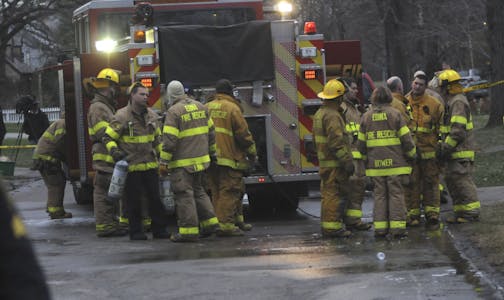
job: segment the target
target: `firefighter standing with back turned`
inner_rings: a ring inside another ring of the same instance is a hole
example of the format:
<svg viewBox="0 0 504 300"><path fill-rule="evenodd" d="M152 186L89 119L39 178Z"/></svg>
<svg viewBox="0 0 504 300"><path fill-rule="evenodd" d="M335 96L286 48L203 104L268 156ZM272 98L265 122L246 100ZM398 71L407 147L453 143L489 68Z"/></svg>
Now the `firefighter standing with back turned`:
<svg viewBox="0 0 504 300"><path fill-rule="evenodd" d="M346 199L345 216L344 218L347 229L362 230L370 230L371 224L362 222L362 204L364 199L366 182L364 164L356 147L358 134L360 126L360 120L364 109L361 105L357 97L358 89L356 82L353 78L342 78L342 80L348 90L345 94L341 105L345 119L346 125L346 130L349 136L351 147L355 171L353 175L349 177L349 184L344 186L346 189L345 193Z"/></svg>
<svg viewBox="0 0 504 300"><path fill-rule="evenodd" d="M366 175L372 177L374 185L374 210L373 214L375 237L385 237L389 233L396 238L406 237L406 206L403 187L409 179L412 168L408 162L415 159L416 151L409 129L399 111L390 105L393 97L388 88L380 86L374 90L371 98L373 106L371 110L364 114L361 123L359 135L358 148L366 162Z"/></svg>
<svg viewBox="0 0 504 300"><path fill-rule="evenodd" d="M251 230L251 225L244 223L242 208L242 186L243 175L256 160L256 146L238 102L233 96L233 85L228 79L222 79L216 82L216 94L213 100L206 104L215 127L217 148L216 152L217 160L210 168L208 172L208 181L216 214L219 220L220 228L217 233L220 236L240 236L244 234L242 230Z"/></svg>
<svg viewBox="0 0 504 300"><path fill-rule="evenodd" d="M64 210L63 204L66 181L66 177L62 169L61 163L65 161L65 140L66 130L64 117L51 124L39 139L33 155L34 163L33 169L39 170L46 186L48 190L47 209L50 219L55 219L72 218L72 214Z"/></svg>
<svg viewBox="0 0 504 300"><path fill-rule="evenodd" d="M474 147L473 122L469 104L463 93L463 88L460 82L460 76L455 70L445 70L439 74L439 85L446 104L446 113L444 119L444 125L447 132L439 148L438 155L438 159L447 164L445 172L445 177L447 185L453 201L454 216L447 219L448 223L463 223L479 221L480 203L477 196L476 187L472 178L472 174L474 166Z"/></svg>
<svg viewBox="0 0 504 300"><path fill-rule="evenodd" d="M413 168L411 176L412 183L407 190L408 222L408 226L416 226L420 225L421 207L422 204L426 221L426 228L429 230L436 230L439 228L440 200L439 185L440 177L440 169L436 159L436 150L441 125L444 112L444 108L440 102L426 93L427 83L427 77L423 71L417 71L414 76L411 93L406 96L412 109L413 120L409 125L410 130L414 137L418 155L417 159L413 164Z"/></svg>
<svg viewBox="0 0 504 300"><path fill-rule="evenodd" d="M211 201L202 184L202 180L205 175L204 171L210 166L211 156L215 160L215 151L216 151L214 126L207 109L203 104L189 97L185 94L183 85L178 81L173 80L167 85L167 95L172 106L167 111L163 128L163 148L160 155L161 161L161 175L165 175L163 170L170 170L171 185L175 198L179 232L172 235L170 239L174 242L198 242L198 235L207 236L215 232L219 226L219 222L215 215Z"/></svg>
<svg viewBox="0 0 504 300"><path fill-rule="evenodd" d="M348 134L345 129L345 122L341 105L345 91L343 83L338 80L334 79L327 82L322 92L318 93L318 97L322 99L323 103L314 116L313 129L319 163L319 173L321 180L320 186L321 194L321 226L322 236L327 238L338 237L348 237L352 233L344 228L343 219L343 202L341 197L344 190L344 186L348 184L349 177L354 174L354 168Z"/></svg>
<svg viewBox="0 0 504 300"><path fill-rule="evenodd" d="M106 129L116 110L116 99L119 93L119 75L117 71L109 68L105 68L99 72L97 76L90 84L95 91L94 96L87 115L89 136L92 143L92 149L93 169L95 170L93 200L94 205L95 225L97 236L102 237L123 236L127 234L126 228L121 228L115 218L115 208L114 204L107 201L107 194L111 179L114 166L114 160L101 140L105 134Z"/></svg>
<svg viewBox="0 0 504 300"><path fill-rule="evenodd" d="M146 240L147 236L143 233L141 213L141 196L144 192L148 200L149 212L152 219L152 232L153 238L170 238L169 233L165 231L166 226L163 213L164 209L160 199L158 154L161 150L161 131L159 127L159 117L153 110L147 107L149 90L139 82L135 82L128 89L129 101L127 106L118 110L111 121L102 140L109 151L115 162L125 159L128 163L128 171L124 191L124 197L126 201L129 221L129 230L130 240Z"/></svg>

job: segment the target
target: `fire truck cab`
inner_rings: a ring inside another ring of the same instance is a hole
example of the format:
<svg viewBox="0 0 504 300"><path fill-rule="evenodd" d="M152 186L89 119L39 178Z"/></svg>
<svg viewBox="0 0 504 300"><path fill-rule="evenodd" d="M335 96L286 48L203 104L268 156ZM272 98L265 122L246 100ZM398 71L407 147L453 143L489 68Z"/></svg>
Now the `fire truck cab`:
<svg viewBox="0 0 504 300"><path fill-rule="evenodd" d="M227 78L235 84L235 97L240 99L245 116L255 140L259 159L254 169L245 178L246 189L251 207L255 209L272 208L292 210L298 207L298 198L306 194L311 186L319 186L318 165L312 132L312 117L322 102L316 96L328 79L338 76L361 77L360 41L325 41L323 35L316 32L314 22L302 27L294 20L264 20L263 0L154 0L149 3L123 0L93 0L76 10L73 15L78 53L72 60L64 63L61 77L64 82L66 119L69 139L69 174L78 204L92 200L91 146L87 132L87 111L91 97L82 89L82 79L96 75L101 69L108 67L121 71L121 84L125 87L135 81L141 81L150 88L149 104L161 114L166 107L163 100L166 84L175 79L183 83L196 99L204 103L214 92L213 86L218 79ZM126 99L119 99L120 106L126 104Z"/></svg>

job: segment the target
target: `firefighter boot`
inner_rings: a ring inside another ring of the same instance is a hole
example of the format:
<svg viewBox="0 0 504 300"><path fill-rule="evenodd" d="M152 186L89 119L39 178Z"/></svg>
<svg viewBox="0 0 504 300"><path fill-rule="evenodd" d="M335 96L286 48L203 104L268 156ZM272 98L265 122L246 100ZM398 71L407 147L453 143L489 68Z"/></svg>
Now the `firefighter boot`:
<svg viewBox="0 0 504 300"><path fill-rule="evenodd" d="M438 230L440 227L440 223L438 218L428 218L426 222L426 229L430 231Z"/></svg>
<svg viewBox="0 0 504 300"><path fill-rule="evenodd" d="M479 216L454 216L446 219L447 222L451 224L461 224L473 222L478 222L479 220Z"/></svg>
<svg viewBox="0 0 504 300"><path fill-rule="evenodd" d="M200 230L199 238L204 238L209 237L215 234L216 234L217 230L219 229L219 225L218 224L214 224L216 225L206 227L202 227Z"/></svg>
<svg viewBox="0 0 504 300"><path fill-rule="evenodd" d="M366 231L370 229L371 228L371 224L362 222L363 221L360 221L354 224L348 224L347 223L346 228L352 231L356 230L357 231Z"/></svg>
<svg viewBox="0 0 504 300"><path fill-rule="evenodd" d="M50 220L51 219L59 219L72 218L72 213L62 210L62 211L53 212L49 213Z"/></svg>
<svg viewBox="0 0 504 300"><path fill-rule="evenodd" d="M243 236L244 234L244 233L240 228L236 227L234 229L226 230L219 229L216 233L218 237L228 237Z"/></svg>
<svg viewBox="0 0 504 300"><path fill-rule="evenodd" d="M148 239L146 235L142 232L131 233L130 231L130 240L146 240Z"/></svg>
<svg viewBox="0 0 504 300"><path fill-rule="evenodd" d="M346 238L351 236L352 232L348 230L341 228L343 229L335 230L328 230L322 231L322 236L325 238Z"/></svg>
<svg viewBox="0 0 504 300"><path fill-rule="evenodd" d="M236 223L236 226L243 231L251 231L253 227L252 224L243 222L240 222Z"/></svg>
<svg viewBox="0 0 504 300"><path fill-rule="evenodd" d="M199 240L197 235L187 235L185 234L183 235L179 233L175 233L170 236L170 240L173 242L198 242Z"/></svg>
<svg viewBox="0 0 504 300"><path fill-rule="evenodd" d="M121 226L118 225L111 227L104 230L97 231L97 236L100 237L118 237L125 236L128 234L128 230L120 227Z"/></svg>

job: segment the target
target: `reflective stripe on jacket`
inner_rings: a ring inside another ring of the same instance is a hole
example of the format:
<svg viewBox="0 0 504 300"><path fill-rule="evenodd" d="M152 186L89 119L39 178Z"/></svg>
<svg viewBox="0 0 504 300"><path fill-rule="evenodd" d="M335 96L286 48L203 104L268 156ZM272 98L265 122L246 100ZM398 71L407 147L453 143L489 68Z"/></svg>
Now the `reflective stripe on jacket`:
<svg viewBox="0 0 504 300"><path fill-rule="evenodd" d="M360 127L360 119L362 114L359 110L357 106L359 104L351 103L353 102L345 97L345 98L341 105L345 119L346 124L345 128L348 135L351 148L352 152L352 156L355 160L360 158L360 152L357 151L356 141L357 141L358 134Z"/></svg>
<svg viewBox="0 0 504 300"><path fill-rule="evenodd" d="M472 161L474 160L474 139L473 128L474 126L469 104L466 97L462 94L456 94L454 95L449 95L447 99L447 114L444 119L448 134L444 137L444 142L450 146L455 148L451 155L451 159L468 159Z"/></svg>
<svg viewBox="0 0 504 300"><path fill-rule="evenodd" d="M366 176L389 176L411 174L411 167L405 159L414 157L416 153L416 149L408 127L400 113L389 104L380 104L373 106L372 110L365 113L362 119L359 135L358 146L359 150L367 161Z"/></svg>
<svg viewBox="0 0 504 300"><path fill-rule="evenodd" d="M330 100L325 100L314 116L313 126L313 130L319 163L320 168L332 168L340 166L342 161L347 161L352 159L349 137L347 132L342 110L339 104Z"/></svg>
<svg viewBox="0 0 504 300"><path fill-rule="evenodd" d="M118 147L126 153L126 160L129 164L128 169L129 172L138 171L144 171L158 168L158 154L161 149L161 131L159 127L159 117L153 110L149 108L142 114L138 114L133 111L130 103L125 107L119 109L112 119L102 140L110 153L113 148Z"/></svg>
<svg viewBox="0 0 504 300"><path fill-rule="evenodd" d="M255 143L249 129L238 102L231 96L225 94L217 93L214 99L206 104L215 128L216 153L218 165L225 166L239 170L245 170L249 168L249 164L246 158L247 155L253 156L257 156Z"/></svg>
<svg viewBox="0 0 504 300"><path fill-rule="evenodd" d="M63 119L58 119L49 126L38 141L38 142L33 155L33 159L39 159L55 163L59 163L61 161L65 161L65 137L66 133L65 120Z"/></svg>
<svg viewBox="0 0 504 300"><path fill-rule="evenodd" d="M105 134L106 129L116 110L115 109L106 98L98 94L96 94L90 105L87 117L88 123L88 129L89 137L92 143L92 149L93 169L109 173L113 172L114 162L112 157L102 142L102 139Z"/></svg>
<svg viewBox="0 0 504 300"><path fill-rule="evenodd" d="M210 163L210 155L215 155L216 148L215 141L215 132L213 123L209 116L208 109L201 103L186 96L176 100L166 113L165 122L163 128L163 147L160 155L162 163L167 163L169 168L183 168L190 173L199 172L207 169Z"/></svg>
<svg viewBox="0 0 504 300"><path fill-rule="evenodd" d="M422 159L434 159L439 137L440 129L442 122L443 122L444 108L441 102L426 93L418 97L414 96L410 93L407 98L412 109L413 122L409 126L410 130L413 134L417 149Z"/></svg>

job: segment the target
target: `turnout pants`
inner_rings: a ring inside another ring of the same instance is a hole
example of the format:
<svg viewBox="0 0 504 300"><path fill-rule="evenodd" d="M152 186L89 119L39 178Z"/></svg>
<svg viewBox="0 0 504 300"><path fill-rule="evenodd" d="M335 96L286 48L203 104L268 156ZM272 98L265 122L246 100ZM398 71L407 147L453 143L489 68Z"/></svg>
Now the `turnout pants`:
<svg viewBox="0 0 504 300"><path fill-rule="evenodd" d="M320 168L319 172L321 180L320 188L321 192L321 226L322 232L329 233L332 231L337 231L343 229L343 217L344 203L341 196L344 186L348 184L348 177L342 170L335 168Z"/></svg>
<svg viewBox="0 0 504 300"><path fill-rule="evenodd" d="M408 176L406 175L399 175L397 176L384 176L372 177L374 185L374 226L376 234L384 234L389 233L393 235L403 234L406 230L406 205L404 199L404 193L401 176Z"/></svg>
<svg viewBox="0 0 504 300"><path fill-rule="evenodd" d="M445 179L451 196L453 201L453 209L456 217L461 217L472 218L479 217L480 209L480 202L477 195L476 187L472 178L473 166L473 162L468 160L449 160L446 168Z"/></svg>
<svg viewBox="0 0 504 300"><path fill-rule="evenodd" d="M237 222L243 222L242 204L243 188L243 172L238 170L223 166L211 166L208 172L208 185L211 191L212 201L215 208L216 215L219 221L221 229L226 231L230 231L234 229Z"/></svg>
<svg viewBox="0 0 504 300"><path fill-rule="evenodd" d="M178 218L179 234L184 235L199 235L199 225L203 231L218 225L218 220L215 216L214 209L208 195L205 190L202 180L205 175L203 172L190 173L183 168L175 168L172 172L170 179L175 199L176 212Z"/></svg>
<svg viewBox="0 0 504 300"><path fill-rule="evenodd" d="M365 182L366 178L364 175L364 164L362 161L358 161L354 160L355 172L349 179L349 184L344 186L345 190L346 203L345 216L345 224L350 225L354 225L360 223L363 215L362 210L362 204L364 199L365 193Z"/></svg>
<svg viewBox="0 0 504 300"><path fill-rule="evenodd" d="M440 193L439 189L440 177L440 169L436 160L434 159L428 159L415 162L411 176L411 183L405 190L406 201L408 213L408 217L410 220L415 219L419 220L421 213L421 206L423 208L426 219L439 219L440 207Z"/></svg>
<svg viewBox="0 0 504 300"><path fill-rule="evenodd" d="M166 224L163 204L161 204L159 186L159 177L156 168L144 171L137 171L129 172L125 183L124 198L127 204L127 213L129 221L129 225L130 235L142 232L142 207L141 200L142 194L145 194L148 202L148 210L152 220L152 233L154 234L161 233L165 231Z"/></svg>
<svg viewBox="0 0 504 300"><path fill-rule="evenodd" d="M101 171L96 171L94 180L94 184L93 199L96 231L98 232L107 231L115 229L116 225L115 216L115 205L107 200L107 195L112 175L113 174Z"/></svg>
<svg viewBox="0 0 504 300"><path fill-rule="evenodd" d="M46 186L48 191L47 202L47 209L50 214L56 214L64 212L63 204L65 185L66 187L66 179L61 166L57 164L51 164L50 168L48 163L45 163L43 167L40 169L40 173Z"/></svg>

